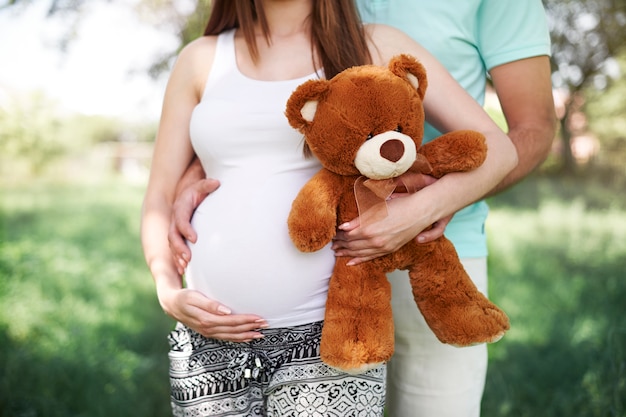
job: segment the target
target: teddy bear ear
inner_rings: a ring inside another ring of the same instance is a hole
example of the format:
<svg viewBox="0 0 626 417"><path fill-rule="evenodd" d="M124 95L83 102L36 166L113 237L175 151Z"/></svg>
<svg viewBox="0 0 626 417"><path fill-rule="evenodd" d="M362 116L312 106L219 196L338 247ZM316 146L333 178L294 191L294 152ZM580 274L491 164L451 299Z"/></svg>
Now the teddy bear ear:
<svg viewBox="0 0 626 417"><path fill-rule="evenodd" d="M309 80L297 87L288 100L285 113L291 126L299 130L306 128L314 119L317 109L317 105L328 89L329 84L329 80Z"/></svg>
<svg viewBox="0 0 626 417"><path fill-rule="evenodd" d="M416 59L410 55L402 54L392 58L389 63L388 67L391 72L400 77L403 78L413 86L417 91L419 96L423 100L425 95L427 84L426 71L424 66Z"/></svg>

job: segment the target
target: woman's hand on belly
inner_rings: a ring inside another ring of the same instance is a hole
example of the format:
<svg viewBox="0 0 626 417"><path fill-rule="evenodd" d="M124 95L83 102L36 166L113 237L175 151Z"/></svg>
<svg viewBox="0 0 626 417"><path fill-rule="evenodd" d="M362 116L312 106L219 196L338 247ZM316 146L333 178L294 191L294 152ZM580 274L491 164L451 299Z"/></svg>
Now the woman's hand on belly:
<svg viewBox="0 0 626 417"><path fill-rule="evenodd" d="M264 337L258 330L268 327L267 321L257 315L245 314L232 314L229 308L195 290L183 288L184 289L167 290L163 293L159 292L159 300L166 313L173 318L199 333L207 337L235 342L245 342Z"/></svg>

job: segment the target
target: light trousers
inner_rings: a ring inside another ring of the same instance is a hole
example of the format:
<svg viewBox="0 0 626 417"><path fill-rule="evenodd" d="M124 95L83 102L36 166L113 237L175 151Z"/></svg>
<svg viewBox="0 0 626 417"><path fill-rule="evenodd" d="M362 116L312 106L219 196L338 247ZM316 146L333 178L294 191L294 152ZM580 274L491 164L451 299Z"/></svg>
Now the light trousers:
<svg viewBox="0 0 626 417"><path fill-rule="evenodd" d="M440 343L427 325L414 302L407 271L397 271L388 275L392 286L392 300L395 329L395 353L387 368L387 388L386 409L387 417L478 417L480 413L480 406L485 383L487 364L487 346L483 344L470 347L459 348ZM462 262L466 270L480 291L487 295L487 258L463 258Z"/></svg>

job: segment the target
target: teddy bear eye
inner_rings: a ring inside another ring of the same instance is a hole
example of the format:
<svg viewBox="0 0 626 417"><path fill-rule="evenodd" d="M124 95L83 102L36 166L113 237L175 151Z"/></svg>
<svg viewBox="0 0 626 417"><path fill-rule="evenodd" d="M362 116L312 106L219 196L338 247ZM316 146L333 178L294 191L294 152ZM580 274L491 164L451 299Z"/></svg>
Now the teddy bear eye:
<svg viewBox="0 0 626 417"><path fill-rule="evenodd" d="M373 133L369 133L367 136L366 140L369 140L373 138Z"/></svg>
<svg viewBox="0 0 626 417"><path fill-rule="evenodd" d="M398 125L395 129L395 131L396 131L400 133L402 132L402 127Z"/></svg>

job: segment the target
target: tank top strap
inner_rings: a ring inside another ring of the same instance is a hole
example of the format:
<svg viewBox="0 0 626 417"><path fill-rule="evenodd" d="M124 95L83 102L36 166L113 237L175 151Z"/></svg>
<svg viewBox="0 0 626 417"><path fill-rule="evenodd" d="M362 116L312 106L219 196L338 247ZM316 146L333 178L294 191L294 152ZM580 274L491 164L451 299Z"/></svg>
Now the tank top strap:
<svg viewBox="0 0 626 417"><path fill-rule="evenodd" d="M217 40L215 54L205 87L203 96L214 86L218 83L225 77L237 73L237 68L234 39L236 29L230 29L219 34Z"/></svg>

